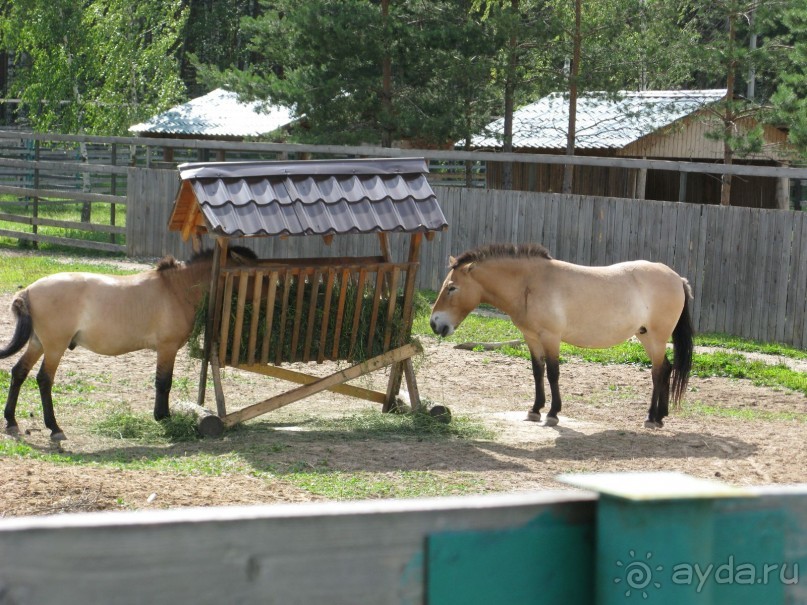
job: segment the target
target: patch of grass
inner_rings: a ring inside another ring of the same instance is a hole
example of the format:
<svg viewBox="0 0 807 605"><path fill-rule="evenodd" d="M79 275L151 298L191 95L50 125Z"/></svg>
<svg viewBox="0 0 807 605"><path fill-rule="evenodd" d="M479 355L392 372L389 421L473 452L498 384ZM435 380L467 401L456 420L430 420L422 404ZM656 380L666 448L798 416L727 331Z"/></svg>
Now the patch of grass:
<svg viewBox="0 0 807 605"><path fill-rule="evenodd" d="M311 493L325 497L331 500L348 500L382 498L406 498L457 495L479 491L482 484L481 480L471 474L455 475L448 481L444 476L427 471L399 471L387 473L356 473L334 472L323 469L312 472L293 472L282 476L283 479Z"/></svg>
<svg viewBox="0 0 807 605"><path fill-rule="evenodd" d="M339 433L342 438L353 440L374 440L385 441L393 439L452 438L466 440L480 439L485 440L494 438L496 434L481 423L470 418L462 416L454 416L450 423L443 423L431 417L426 411L406 414L381 414L371 409L333 418L316 418L308 426L318 430Z"/></svg>
<svg viewBox="0 0 807 605"><path fill-rule="evenodd" d="M92 427L92 431L96 434L104 437L139 442L149 444L185 442L200 439L196 427L196 419L188 414L173 414L171 417L156 423L150 415L134 413L126 410L118 410L107 414Z"/></svg>
<svg viewBox="0 0 807 605"><path fill-rule="evenodd" d="M38 216L45 219L80 222L84 203L70 200L49 200L48 203L41 203L38 208ZM109 233L88 231L66 227L39 225L37 230L39 234L87 241L110 242ZM11 196L2 196L3 211L10 214L29 217L33 215L33 203L18 200ZM91 223L95 225L111 225L111 204L106 203L92 202L92 210ZM0 245L11 248L24 249L34 248L30 241L0 236ZM8 221L0 221L0 227L12 231L29 233L33 231L32 226ZM71 251L71 247L60 244L39 242L38 250L48 252ZM115 226L125 227L126 221L125 206L116 205ZM116 243L125 243L125 234L117 234ZM87 254L82 250L81 255ZM101 255L109 255L102 252Z"/></svg>
<svg viewBox="0 0 807 605"><path fill-rule="evenodd" d="M73 258L56 255L47 256L36 254L4 257L0 265L0 292L9 293L31 284L39 278L59 272L75 271L124 275L133 273L136 271L122 269L110 264L78 260Z"/></svg>
<svg viewBox="0 0 807 605"><path fill-rule="evenodd" d="M727 408L704 404L701 400L693 402L689 402L681 409L681 415L686 417L699 416L710 416L736 419L746 421L790 421L807 422L807 413L797 412L781 412L762 410L751 408Z"/></svg>
<svg viewBox="0 0 807 605"><path fill-rule="evenodd" d="M807 374L789 368L782 364L771 364L747 359L742 352L756 352L794 359L807 359L807 352L776 343L764 343L718 334L705 334L694 337L695 345L727 349L710 353L696 353L693 357L692 375L703 377L715 376L751 380L755 385L792 390L807 395ZM452 336L444 339L449 342L497 342L521 338L520 333L510 320L471 314L460 326ZM607 349L585 349L565 344L561 344L561 363L566 358L574 358L601 364L629 364L650 368L650 362L641 344L635 341L629 341ZM530 360L529 349L525 345L517 347L504 346L496 352L486 352L486 354L501 354ZM430 334L428 312L422 313L415 321L415 332L422 334Z"/></svg>

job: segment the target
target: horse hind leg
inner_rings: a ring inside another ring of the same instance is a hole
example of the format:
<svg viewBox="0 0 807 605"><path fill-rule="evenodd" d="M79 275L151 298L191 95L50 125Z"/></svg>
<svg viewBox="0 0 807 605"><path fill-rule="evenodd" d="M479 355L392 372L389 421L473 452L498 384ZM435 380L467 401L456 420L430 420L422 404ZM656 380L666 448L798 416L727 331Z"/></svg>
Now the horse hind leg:
<svg viewBox="0 0 807 605"><path fill-rule="evenodd" d="M562 405L559 386L559 377L560 373L558 356L548 356L546 360L547 374L551 395L551 405L545 422L547 426L555 426L559 423L558 415L562 409Z"/></svg>
<svg viewBox="0 0 807 605"><path fill-rule="evenodd" d="M672 366L665 355L660 364L654 364L652 371L653 388L650 407L648 411L648 417L644 424L646 428L663 428L663 418L668 415L670 388L670 379L672 371Z"/></svg>
<svg viewBox="0 0 807 605"><path fill-rule="evenodd" d="M66 436L56 422L52 397L52 387L58 365L61 359L63 350L57 354L45 353L45 357L37 375L37 382L39 387L42 404L44 425L51 430L51 441L58 442L65 440Z"/></svg>
<svg viewBox="0 0 807 605"><path fill-rule="evenodd" d="M6 433L10 435L19 435L19 428L16 419L16 408L21 387L33 367L42 355L42 347L33 339L29 344L26 351L13 367L11 373L11 379L4 414L6 422Z"/></svg>
<svg viewBox="0 0 807 605"><path fill-rule="evenodd" d="M534 422L540 422L541 418L541 414L540 410L545 406L546 399L544 387L544 374L545 370L544 359L531 353L531 360L536 392L534 403L532 409L528 413L527 420Z"/></svg>

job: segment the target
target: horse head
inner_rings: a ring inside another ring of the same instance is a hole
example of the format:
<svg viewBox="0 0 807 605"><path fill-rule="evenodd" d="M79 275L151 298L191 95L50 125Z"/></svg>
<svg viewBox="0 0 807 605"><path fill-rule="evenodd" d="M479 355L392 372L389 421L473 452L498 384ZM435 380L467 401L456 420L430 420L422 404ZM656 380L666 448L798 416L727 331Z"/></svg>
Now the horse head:
<svg viewBox="0 0 807 605"><path fill-rule="evenodd" d="M454 257L449 257L450 271L445 279L433 308L430 320L430 326L435 333L444 337L450 336L470 312L480 304L482 296L482 289L472 275L474 262L459 264Z"/></svg>

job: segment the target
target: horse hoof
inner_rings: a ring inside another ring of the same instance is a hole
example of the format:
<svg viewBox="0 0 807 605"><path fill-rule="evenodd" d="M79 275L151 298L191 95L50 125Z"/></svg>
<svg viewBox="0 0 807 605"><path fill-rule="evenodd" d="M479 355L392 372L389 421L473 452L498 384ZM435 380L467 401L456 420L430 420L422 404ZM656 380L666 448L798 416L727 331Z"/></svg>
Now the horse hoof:
<svg viewBox="0 0 807 605"><path fill-rule="evenodd" d="M50 439L54 442L58 442L56 443L63 441L67 439L64 433L60 431L59 432L53 433L52 432Z"/></svg>
<svg viewBox="0 0 807 605"><path fill-rule="evenodd" d="M540 412L535 412L529 411L531 412L528 412L526 420L528 421L535 422L540 422L541 420L541 416Z"/></svg>
<svg viewBox="0 0 807 605"><path fill-rule="evenodd" d="M658 423L654 421L648 420L647 419L644 423L645 428L652 429L662 428L661 427L661 423Z"/></svg>
<svg viewBox="0 0 807 605"><path fill-rule="evenodd" d="M552 427L556 426L559 422L559 418L551 416L546 416L545 426Z"/></svg>
<svg viewBox="0 0 807 605"><path fill-rule="evenodd" d="M15 426L10 426L6 427L5 431L7 435L17 437L20 435L20 431L18 425L13 425Z"/></svg>

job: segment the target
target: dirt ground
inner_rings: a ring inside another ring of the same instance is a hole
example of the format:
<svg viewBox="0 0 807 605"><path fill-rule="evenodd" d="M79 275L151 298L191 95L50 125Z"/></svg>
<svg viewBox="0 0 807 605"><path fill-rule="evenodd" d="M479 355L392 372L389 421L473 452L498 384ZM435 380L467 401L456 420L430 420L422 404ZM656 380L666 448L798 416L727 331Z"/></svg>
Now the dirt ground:
<svg viewBox="0 0 807 605"><path fill-rule="evenodd" d="M640 470L676 470L737 485L807 482L807 421L783 419L772 413L807 412L807 399L804 395L756 386L747 381L716 378L692 378L683 412L674 413L661 431L642 427L651 389L650 371L631 366L605 366L570 360L561 366L561 387L565 405L557 428L525 421L534 391L529 363L493 353L465 352L437 339L424 338L424 355L418 362L417 375L421 395L451 408L452 412L484 423L495 431L495 438L480 440L352 440L307 428L306 422L317 416L338 416L373 407L370 403L325 392L247 423L260 429L213 440L161 447L100 438L86 430L97 404L121 404L135 410L152 409L155 353L144 351L115 358L101 357L80 349L67 353L57 375L81 380L83 404L56 402L57 419L69 438L61 447L66 454L85 456L86 464L58 464L14 456L0 457L0 516L40 515L64 512L310 501L319 498L274 474L267 478L266 469L311 468L392 476L403 471L426 471L449 482L457 477L476 486L473 492L491 492L566 488L555 479L559 473ZM290 388L288 383L228 369L224 375L228 405L236 408ZM234 452L256 472L232 471L216 476L201 476L182 470L181 459L186 452L206 452L216 457ZM172 399L195 400L200 365L182 350L176 366ZM45 452L54 451L38 411L30 418L19 416L24 442ZM176 457L177 471L114 469L114 460L163 456ZM13 331L9 294L0 296L0 341L7 342ZM762 412L752 420L697 412L704 407ZM382 370L359 385L383 389L387 377ZM10 370L16 358L0 361L0 369Z"/></svg>

